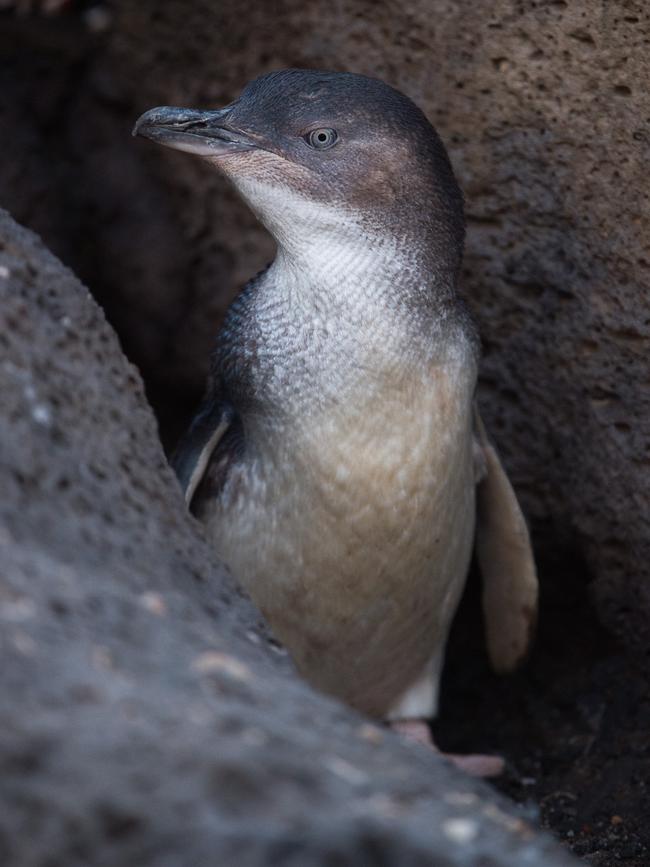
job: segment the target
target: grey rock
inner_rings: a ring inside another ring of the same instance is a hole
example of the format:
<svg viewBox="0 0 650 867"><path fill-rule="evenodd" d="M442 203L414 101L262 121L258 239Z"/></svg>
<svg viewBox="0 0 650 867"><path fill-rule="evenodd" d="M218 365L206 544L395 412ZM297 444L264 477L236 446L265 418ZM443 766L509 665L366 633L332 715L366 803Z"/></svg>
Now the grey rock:
<svg viewBox="0 0 650 867"><path fill-rule="evenodd" d="M252 607L213 558L197 524L186 514L178 487L167 466L138 373L124 358L115 335L85 288L36 239L2 212L0 216L0 390L3 396L0 420L0 548L0 644L0 859L4 867L65 867L101 865L296 865L541 865L548 867L574 863L548 837L535 831L523 815L483 784L460 776L424 748L402 744L396 737L310 689L295 676L287 660L270 642Z"/></svg>

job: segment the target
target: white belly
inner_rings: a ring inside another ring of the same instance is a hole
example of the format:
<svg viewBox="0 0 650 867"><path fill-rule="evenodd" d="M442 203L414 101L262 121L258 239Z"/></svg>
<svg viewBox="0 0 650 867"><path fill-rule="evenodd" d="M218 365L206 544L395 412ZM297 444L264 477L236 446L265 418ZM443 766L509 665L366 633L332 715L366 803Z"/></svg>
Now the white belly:
<svg viewBox="0 0 650 867"><path fill-rule="evenodd" d="M288 431L268 429L249 457L233 474L207 523L218 551L268 619L275 633L290 651L300 672L315 686L374 716L385 717L436 657L440 657L466 577L474 534L474 485L471 424L473 376L460 369L438 368L434 375L403 388L347 399L342 406L325 414L313 415Z"/></svg>

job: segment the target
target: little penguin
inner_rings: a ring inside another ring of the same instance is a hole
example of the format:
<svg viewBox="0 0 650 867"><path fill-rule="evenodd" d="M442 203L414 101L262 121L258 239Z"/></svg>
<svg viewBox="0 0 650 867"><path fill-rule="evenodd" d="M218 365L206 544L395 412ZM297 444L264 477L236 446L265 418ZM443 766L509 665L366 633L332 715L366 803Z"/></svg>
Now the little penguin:
<svg viewBox="0 0 650 867"><path fill-rule="evenodd" d="M527 527L515 495L475 406L479 344L473 321L456 290L464 243L463 199L444 146L422 111L406 96L379 80L352 73L289 69L262 76L248 84L236 101L216 111L158 106L137 120L133 133L203 158L226 176L277 242L275 261L246 285L230 306L217 339L206 398L173 460L189 506L205 527L219 555L259 607L303 675L315 687L417 739L430 738L425 721L435 716L446 641L466 580L475 542L483 580L483 604L489 655L496 671L510 671L525 657L536 615L537 580ZM486 775L500 771L500 757L456 756L451 759L470 772Z"/></svg>

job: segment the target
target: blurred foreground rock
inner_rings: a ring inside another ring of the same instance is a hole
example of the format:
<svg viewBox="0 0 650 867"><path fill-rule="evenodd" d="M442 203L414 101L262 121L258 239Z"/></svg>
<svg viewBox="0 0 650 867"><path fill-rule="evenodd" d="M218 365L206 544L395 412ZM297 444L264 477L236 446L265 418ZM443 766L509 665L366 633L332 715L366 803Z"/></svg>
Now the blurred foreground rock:
<svg viewBox="0 0 650 867"><path fill-rule="evenodd" d="M0 681L0 863L5 867L62 867L133 864L142 867L308 865L496 865L552 867L572 863L549 838L537 834L505 801L481 784L458 776L433 754L407 744L311 690L294 676L286 659L270 647L252 609L215 562L193 520L186 515L179 491L165 461L139 379L90 294L35 238L0 213L0 389L3 397L0 430L1 665Z"/></svg>

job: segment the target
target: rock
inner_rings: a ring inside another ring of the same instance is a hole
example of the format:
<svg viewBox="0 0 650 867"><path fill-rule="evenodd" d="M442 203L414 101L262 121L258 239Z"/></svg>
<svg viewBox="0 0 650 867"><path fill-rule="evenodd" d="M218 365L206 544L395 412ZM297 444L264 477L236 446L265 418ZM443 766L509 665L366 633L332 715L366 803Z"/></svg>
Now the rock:
<svg viewBox="0 0 650 867"><path fill-rule="evenodd" d="M122 354L117 339L86 289L32 235L0 212L1 388L4 403L0 420L0 543L4 568L0 580L0 631L3 663L0 672L0 859L3 865L139 865L322 865L335 863L399 865L560 865L572 863L548 837L537 833L520 813L481 783L460 776L427 750L401 743L397 737L313 691L294 674L286 658L269 644L253 609L216 562L197 525L185 512L179 489L165 461L139 376Z"/></svg>

